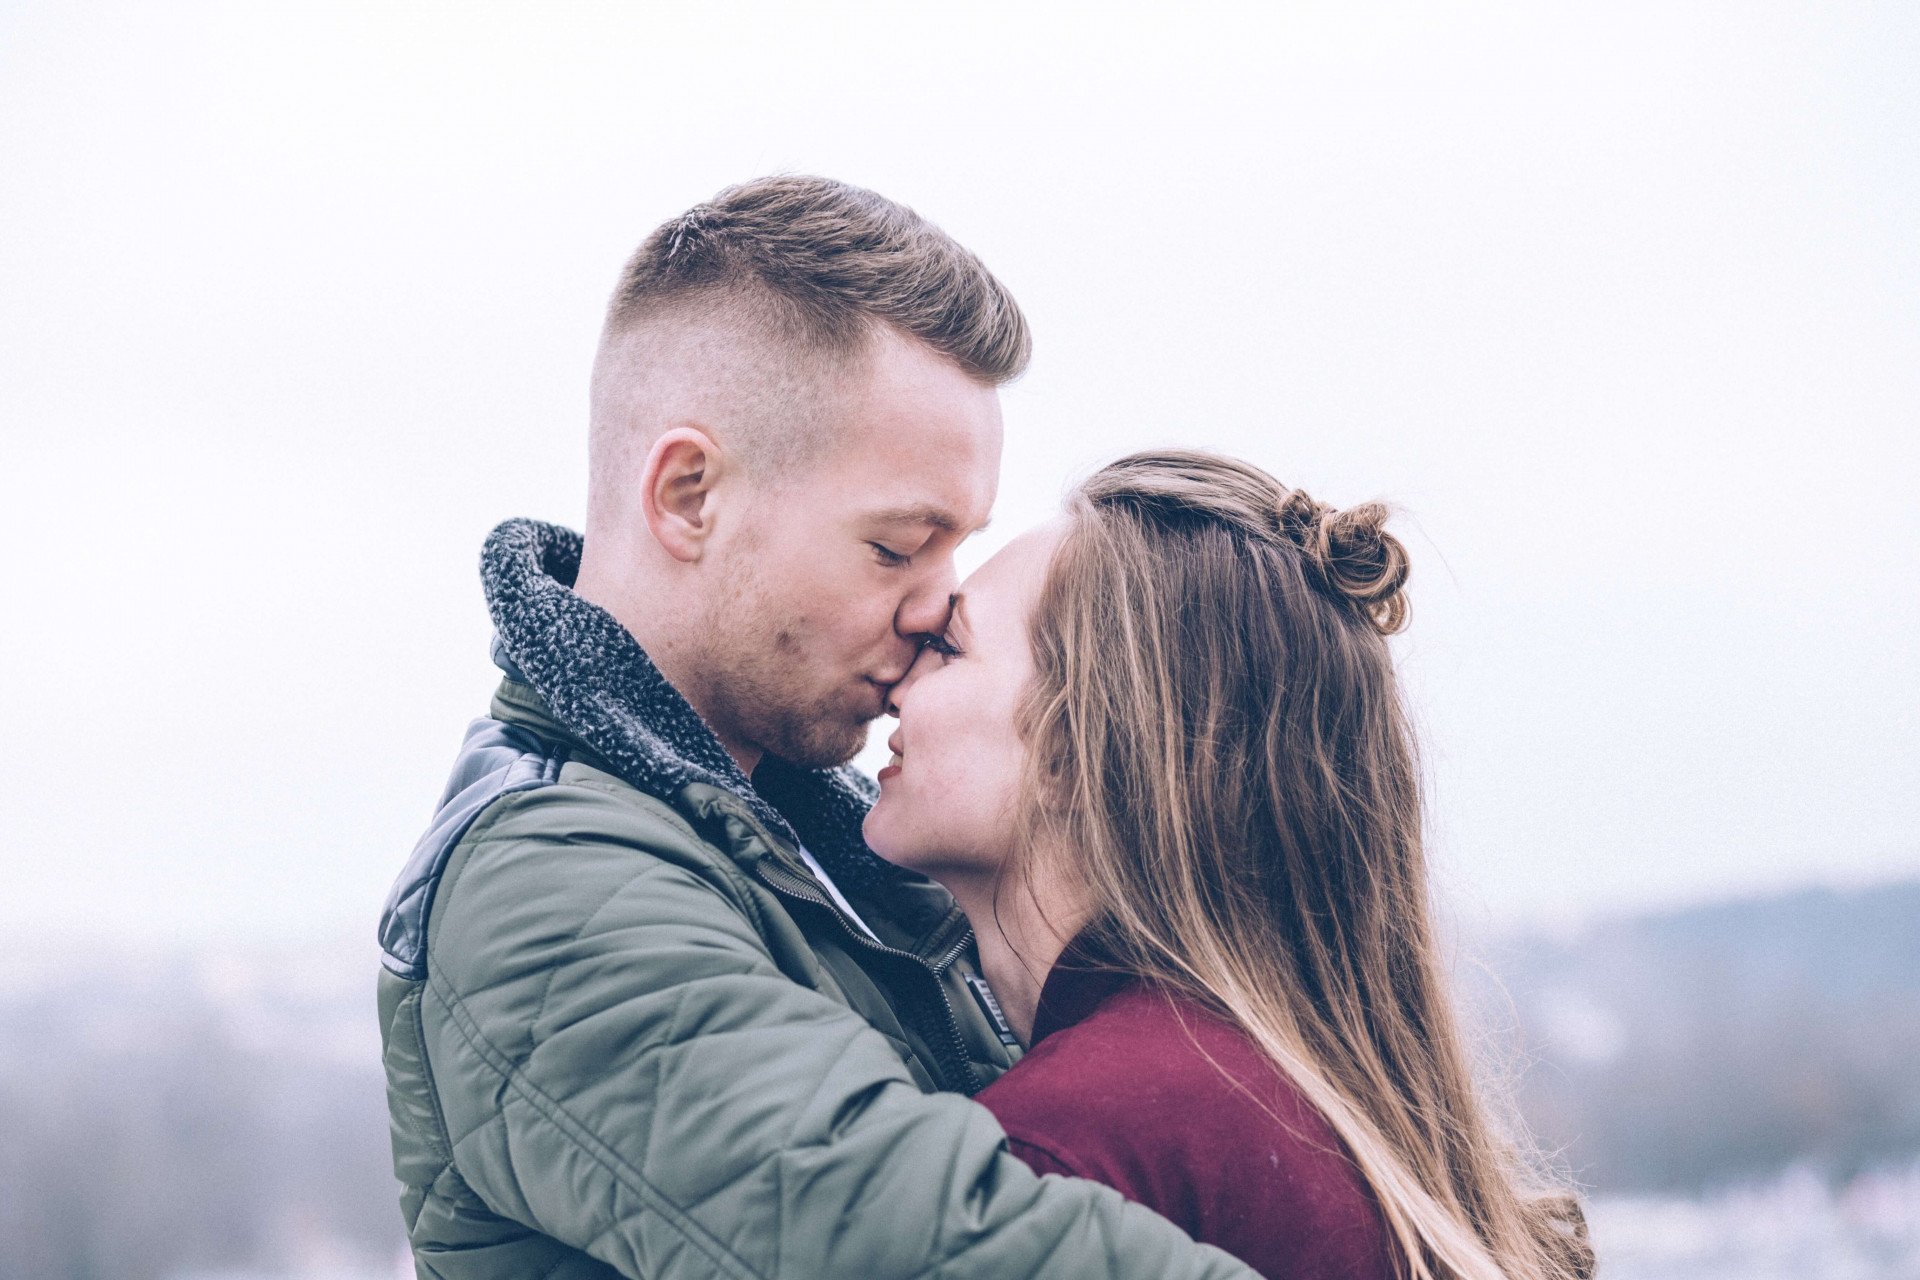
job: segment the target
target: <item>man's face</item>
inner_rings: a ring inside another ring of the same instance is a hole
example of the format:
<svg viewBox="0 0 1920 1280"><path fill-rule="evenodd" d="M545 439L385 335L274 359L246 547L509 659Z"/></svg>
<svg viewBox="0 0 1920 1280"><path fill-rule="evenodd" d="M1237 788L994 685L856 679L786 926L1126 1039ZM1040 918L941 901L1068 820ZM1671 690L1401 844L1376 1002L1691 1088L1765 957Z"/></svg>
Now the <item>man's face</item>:
<svg viewBox="0 0 1920 1280"><path fill-rule="evenodd" d="M918 342L883 332L868 366L840 402L831 450L793 477L768 476L750 486L738 525L713 567L726 585L712 592L702 627L708 715L726 722L733 736L797 764L820 768L846 762L861 748L868 724L883 712L887 690L911 668L921 636L942 631L957 582L953 553L965 538L986 523L997 488L1002 429L997 396Z"/></svg>

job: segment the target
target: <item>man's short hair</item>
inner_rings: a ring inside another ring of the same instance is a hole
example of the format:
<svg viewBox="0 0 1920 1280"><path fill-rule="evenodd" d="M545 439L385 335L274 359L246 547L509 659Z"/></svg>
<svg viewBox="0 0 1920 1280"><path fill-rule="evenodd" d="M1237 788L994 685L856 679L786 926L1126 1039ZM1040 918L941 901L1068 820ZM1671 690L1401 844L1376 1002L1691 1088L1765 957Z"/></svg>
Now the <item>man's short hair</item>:
<svg viewBox="0 0 1920 1280"><path fill-rule="evenodd" d="M1030 360L1031 340L1025 319L1011 295L974 255L910 209L858 186L814 176L780 174L731 187L657 228L628 261L609 305L606 333L615 336L663 312L708 300L744 308L804 356L847 358L864 351L876 322L893 327L948 358L972 378L989 386L1017 378Z"/></svg>

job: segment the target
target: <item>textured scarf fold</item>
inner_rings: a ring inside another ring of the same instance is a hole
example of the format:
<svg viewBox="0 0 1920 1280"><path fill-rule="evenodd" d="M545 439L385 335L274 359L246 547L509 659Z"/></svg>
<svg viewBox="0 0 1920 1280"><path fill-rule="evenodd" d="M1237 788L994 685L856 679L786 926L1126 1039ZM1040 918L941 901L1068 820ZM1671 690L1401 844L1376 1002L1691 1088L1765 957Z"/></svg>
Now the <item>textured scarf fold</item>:
<svg viewBox="0 0 1920 1280"><path fill-rule="evenodd" d="M495 653L542 696L550 712L636 788L669 801L685 786L700 782L735 793L775 834L804 844L844 891L870 893L903 880L901 871L866 849L860 826L877 793L876 784L849 766L827 770L805 769L770 756L763 759L751 782L682 695L668 682L632 635L611 614L573 592L584 540L564 526L514 518L494 528L481 554L482 583L496 632Z"/></svg>

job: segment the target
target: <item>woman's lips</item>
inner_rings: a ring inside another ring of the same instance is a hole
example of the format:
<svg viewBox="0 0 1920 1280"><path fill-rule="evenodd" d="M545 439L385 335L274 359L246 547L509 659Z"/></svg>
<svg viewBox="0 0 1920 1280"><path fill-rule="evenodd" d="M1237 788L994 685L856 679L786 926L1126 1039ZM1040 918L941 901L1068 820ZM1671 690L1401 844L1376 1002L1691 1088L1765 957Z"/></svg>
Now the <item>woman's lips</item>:
<svg viewBox="0 0 1920 1280"><path fill-rule="evenodd" d="M876 776L877 780L882 782L900 773L902 764L902 757L896 752L890 758L888 765L879 770Z"/></svg>

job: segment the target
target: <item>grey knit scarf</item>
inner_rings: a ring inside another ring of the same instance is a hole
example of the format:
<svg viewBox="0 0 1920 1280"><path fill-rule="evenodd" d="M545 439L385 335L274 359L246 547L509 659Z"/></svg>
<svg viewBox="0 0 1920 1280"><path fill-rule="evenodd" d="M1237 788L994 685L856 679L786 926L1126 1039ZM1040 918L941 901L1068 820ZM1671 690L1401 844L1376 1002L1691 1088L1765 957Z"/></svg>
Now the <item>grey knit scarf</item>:
<svg viewBox="0 0 1920 1280"><path fill-rule="evenodd" d="M540 694L552 714L635 787L670 802L685 785L703 783L733 792L775 833L802 842L845 891L872 894L902 880L904 873L866 849L860 826L877 793L876 783L850 767L825 770L805 769L768 755L750 781L686 700L664 677L631 634L607 612L571 590L578 572L583 539L567 528L526 519L512 519L493 529L481 555L482 582L496 633L496 659Z"/></svg>

